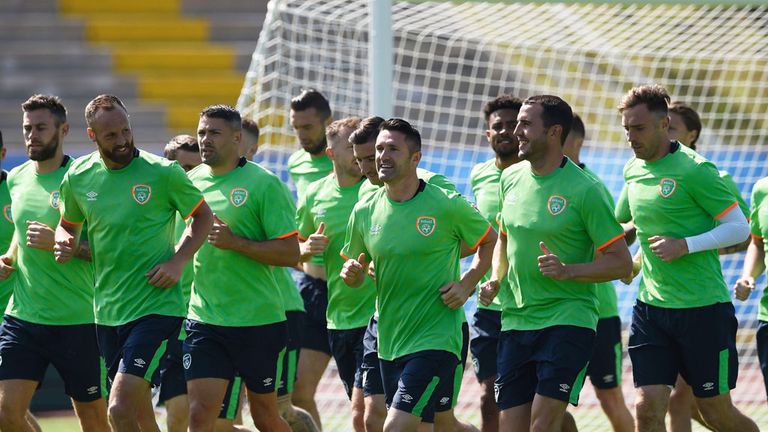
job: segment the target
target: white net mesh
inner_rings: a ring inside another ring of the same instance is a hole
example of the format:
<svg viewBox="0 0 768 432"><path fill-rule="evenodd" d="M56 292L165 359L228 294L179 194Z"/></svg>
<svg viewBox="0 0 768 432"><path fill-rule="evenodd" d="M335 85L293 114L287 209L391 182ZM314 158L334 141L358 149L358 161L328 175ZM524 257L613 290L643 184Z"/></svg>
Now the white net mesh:
<svg viewBox="0 0 768 432"><path fill-rule="evenodd" d="M704 126L698 150L733 176L746 199L753 183L768 173L766 141L768 137L768 6L681 5L469 3L395 1L393 8L395 43L394 99L396 116L412 121L426 140L422 167L448 175L467 196L470 167L491 157L485 138L481 107L486 101L504 92L521 97L544 93L561 95L584 118L588 140L582 158L617 196L622 182L622 168L629 156L616 106L622 94L632 86L655 82L666 86L674 100L685 101L700 113ZM304 87L316 87L330 99L335 118L367 115L367 64L368 12L366 0L273 0L239 102L241 111L260 122L266 144L260 152L260 161L287 181L286 161L289 154L299 148L287 122L288 101ZM740 379L733 396L738 406L768 428L765 395L754 345L757 307L762 288L746 302L735 303L739 319ZM321 410L332 430L348 429L347 403L337 384L324 379L319 395ZM585 430L609 429L588 384L574 415ZM468 372L457 412L460 417L479 423L478 389ZM622 318L626 326L637 285L617 285ZM727 282L731 285L740 273L743 258L739 253L722 259ZM631 377L624 377L625 394L632 404ZM625 359L626 373L632 372L629 361Z"/></svg>

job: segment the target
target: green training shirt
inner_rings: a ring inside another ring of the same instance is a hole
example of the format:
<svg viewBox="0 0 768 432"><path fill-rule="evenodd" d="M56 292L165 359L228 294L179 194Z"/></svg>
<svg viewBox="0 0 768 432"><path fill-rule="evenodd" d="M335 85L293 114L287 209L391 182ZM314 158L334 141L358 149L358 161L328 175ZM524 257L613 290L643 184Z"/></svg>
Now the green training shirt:
<svg viewBox="0 0 768 432"><path fill-rule="evenodd" d="M274 277L279 288L279 291L283 301L284 307L286 312L295 311L305 312L304 303L296 284L287 267L272 267ZM295 214L296 211L290 191L285 183L281 182L282 190L291 206L291 214Z"/></svg>
<svg viewBox="0 0 768 432"><path fill-rule="evenodd" d="M538 243L542 242L566 264L585 263L594 261L594 253L623 237L623 230L614 218L611 205L606 196L603 184L564 157L561 166L546 176L535 176L528 162L521 162L503 172L500 183L501 202L500 225L503 235L507 235L508 276L510 291L502 305L502 330L535 330L558 325L570 325L595 329L598 318L596 284L569 280L556 280L543 276L538 267L538 257L543 254Z"/></svg>
<svg viewBox="0 0 768 432"><path fill-rule="evenodd" d="M342 255L356 259L364 251L367 261L374 260L376 269L377 305L379 314L378 331L379 358L393 360L408 354L426 350L444 350L460 356L462 341L461 326L464 309L452 310L442 302L440 288L450 282L459 280L461 241L476 247L492 228L471 204L459 194L423 182L423 190L406 202L396 202L389 199L383 187L367 200L359 202L355 207L350 218Z"/></svg>
<svg viewBox="0 0 768 432"><path fill-rule="evenodd" d="M285 307L271 266L257 261L237 252L218 248L206 242L196 254L194 262L194 277L188 318L209 324L235 327L267 325L285 320ZM219 176L212 175L209 165L202 164L189 172L189 177L201 191L216 216L228 225L234 235L258 242L285 238L296 234L292 202L284 192L281 181L272 173L255 163L241 159L240 164L230 172Z"/></svg>
<svg viewBox="0 0 768 432"><path fill-rule="evenodd" d="M720 170L719 174L723 180L727 188L732 194L735 197L739 207L744 215L749 221L750 218L751 210L743 198L739 189L737 185L730 174L726 171Z"/></svg>
<svg viewBox="0 0 768 432"><path fill-rule="evenodd" d="M624 168L625 186L616 209L616 217L621 222L634 221L642 252L643 277L637 299L647 304L667 308L692 308L730 301L729 293L723 277L717 249L709 250L685 255L670 262L665 262L650 251L648 238L654 236L668 236L679 239L704 233L714 228L719 218L737 205L733 192L729 190L715 166L696 152L673 141L670 153L657 161L649 162L635 158L630 159Z"/></svg>
<svg viewBox="0 0 768 432"><path fill-rule="evenodd" d="M337 182L335 174L332 173L319 181L312 183L299 203L297 214L297 223L300 237L304 240L317 230L320 223L324 223L324 233L329 240L324 256L323 264L325 268L328 288L327 328L337 330L345 330L366 327L375 310L376 290L371 278L366 278L364 284L357 288L349 288L340 277L340 272L346 260L340 255L345 239L345 235L350 215L358 200L358 195L361 185L368 181L363 178L352 186L340 187Z"/></svg>
<svg viewBox="0 0 768 432"><path fill-rule="evenodd" d="M87 223L94 271L95 287L94 311L96 324L115 326L125 324L147 315L184 316L185 310L181 290L178 284L168 290L149 285L149 279L145 274L158 264L168 261L173 255L176 241L174 229L176 213L182 214L185 219L191 216L202 202L202 194L189 180L181 167L176 163L137 149L134 159L124 168L113 170L106 167L97 151L74 161L65 175L61 185L60 211L63 219L72 223Z"/></svg>
<svg viewBox="0 0 768 432"><path fill-rule="evenodd" d="M0 247L3 255L8 249L12 240L14 232L14 227L12 217L11 200L8 188L7 178L8 174L6 171L0 171L0 205L2 208L3 216L0 220ZM12 272L6 280L0 282L0 306L4 311L12 294L14 282L16 278L15 272Z"/></svg>
<svg viewBox="0 0 768 432"><path fill-rule="evenodd" d="M609 318L619 316L617 295L615 286L613 282L601 282L596 284L596 291L598 302L598 315L599 319ZM591 175L603 185L604 193L608 202L611 204L612 212L615 208L615 204L612 196L605 185L596 174L584 164L578 165L586 172Z"/></svg>
<svg viewBox="0 0 768 432"><path fill-rule="evenodd" d="M67 158L66 163L53 172L45 174L37 174L35 162L29 161L12 170L8 178L8 185L12 199L12 212L15 216L15 228L19 234L16 280L13 296L7 310L8 314L22 320L38 324L51 325L70 325L94 323L94 293L92 263L75 258L64 264L56 264L53 252L29 247L26 245L27 221L35 220L55 230L60 218L59 207L60 189L61 181L74 160Z"/></svg>
<svg viewBox="0 0 768 432"><path fill-rule="evenodd" d="M768 267L768 244L765 240L766 235L768 235L768 200L765 199L768 197L768 177L764 177L756 182L752 189L751 198L751 215L750 222L751 234L764 240L765 263ZM765 290L760 302L758 315L758 319L762 321L768 321L768 297Z"/></svg>
<svg viewBox="0 0 768 432"><path fill-rule="evenodd" d="M471 172L470 177L471 184L477 207L480 212L489 222L493 226L497 226L497 217L500 209L499 196L499 183L501 176L502 170L497 167L495 158L474 166ZM507 278L499 282L502 286L498 294L489 306L485 306L478 302L476 306L480 309L487 309L497 311L501 311L501 297L509 291ZM491 275L491 270L481 279L481 284L489 280Z"/></svg>
<svg viewBox="0 0 768 432"><path fill-rule="evenodd" d="M310 183L321 179L331 173L333 169L332 161L324 151L320 156L314 156L302 149L293 153L288 160L288 171L296 187L298 197L301 198Z"/></svg>
<svg viewBox="0 0 768 432"><path fill-rule="evenodd" d="M191 288L194 276L193 262L189 262L185 267L179 282L181 289L185 308L188 307L191 293ZM175 238L177 241L177 245L187 226L185 221L181 216L177 214L175 224Z"/></svg>

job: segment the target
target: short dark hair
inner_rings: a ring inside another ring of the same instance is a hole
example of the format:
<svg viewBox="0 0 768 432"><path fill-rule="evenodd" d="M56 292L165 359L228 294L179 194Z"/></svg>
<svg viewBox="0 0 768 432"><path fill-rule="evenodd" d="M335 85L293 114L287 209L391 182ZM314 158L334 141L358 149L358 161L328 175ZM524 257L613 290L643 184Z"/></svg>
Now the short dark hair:
<svg viewBox="0 0 768 432"><path fill-rule="evenodd" d="M408 144L409 150L413 153L421 150L421 137L419 132L411 124L404 120L399 118L391 118L381 123L380 127L380 131L396 131L404 134L406 143Z"/></svg>
<svg viewBox="0 0 768 432"><path fill-rule="evenodd" d="M257 141L260 135L260 130L257 123L253 120L249 118L243 118L241 126L243 130L249 133L254 136Z"/></svg>
<svg viewBox="0 0 768 432"><path fill-rule="evenodd" d="M187 134L180 134L182 135L177 135L171 138L164 148L164 157L170 160L176 160L178 151L185 151L197 153L200 151L198 142L196 138Z"/></svg>
<svg viewBox="0 0 768 432"><path fill-rule="evenodd" d="M209 118L216 118L224 120L229 123L233 130L238 131L242 130L242 120L240 114L236 108L222 104L214 104L216 105L211 105L203 109L200 114L200 118L206 117Z"/></svg>
<svg viewBox="0 0 768 432"><path fill-rule="evenodd" d="M29 98L21 105L22 111L26 113L40 109L48 109L49 111L54 117L57 123L57 126L67 122L67 111L62 103L60 98L56 96L50 95L35 94Z"/></svg>
<svg viewBox="0 0 768 432"><path fill-rule="evenodd" d="M586 138L585 126L581 118L577 113L573 113L573 119L570 133L574 133L578 136L582 138Z"/></svg>
<svg viewBox="0 0 768 432"><path fill-rule="evenodd" d="M350 135L349 140L353 145L362 145L375 141L380 129L381 124L385 122L384 118L377 116L373 116L362 120L356 130Z"/></svg>
<svg viewBox="0 0 768 432"><path fill-rule="evenodd" d="M697 132L696 136L690 144L691 148L695 149L695 144L700 134L703 127L699 114L691 107L682 101L674 101L669 106L669 111L680 116L688 130Z"/></svg>
<svg viewBox="0 0 768 432"><path fill-rule="evenodd" d="M560 140L563 145L571 129L573 121L573 112L569 104L559 97L552 95L538 95L527 98L523 103L525 105L532 105L537 104L542 107L542 119L544 127L548 128L556 125L560 125L562 130Z"/></svg>
<svg viewBox="0 0 768 432"><path fill-rule="evenodd" d="M668 106L670 102L670 97L667 91L663 86L656 84L652 84L635 87L629 90L622 98L618 107L620 114L625 110L642 104L646 105L649 111L661 117L666 117L668 114Z"/></svg>
<svg viewBox="0 0 768 432"><path fill-rule="evenodd" d="M127 109L121 100L116 96L108 94L103 94L96 97L88 103L85 109L85 118L88 126L91 127L97 113L102 110L107 111L111 111L118 107L122 108L127 113Z"/></svg>
<svg viewBox="0 0 768 432"><path fill-rule="evenodd" d="M491 114L501 109L510 109L519 111L523 102L521 99L508 94L503 94L488 102L483 107L483 111L486 123L490 118Z"/></svg>
<svg viewBox="0 0 768 432"><path fill-rule="evenodd" d="M321 119L325 120L331 117L332 113L329 103L322 93L313 88L305 89L297 96L291 99L290 106L291 110L296 111L304 111L311 108L314 108Z"/></svg>

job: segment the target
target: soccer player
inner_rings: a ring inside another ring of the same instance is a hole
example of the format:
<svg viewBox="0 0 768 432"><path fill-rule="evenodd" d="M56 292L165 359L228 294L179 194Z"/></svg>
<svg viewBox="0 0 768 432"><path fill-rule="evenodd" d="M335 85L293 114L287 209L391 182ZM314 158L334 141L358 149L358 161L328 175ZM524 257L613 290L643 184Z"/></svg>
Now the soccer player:
<svg viewBox="0 0 768 432"><path fill-rule="evenodd" d="M314 399L317 387L331 357L331 351L328 340L326 309L328 300L327 285L322 255L317 255L302 265L304 273L298 283L306 313L293 397L293 403L311 414L317 425L321 427L321 419ZM291 155L288 161L289 173L296 187L298 198L301 199L308 185L330 174L333 168L331 160L325 152L327 146L325 130L332 120L331 108L326 98L316 89L306 89L290 101L290 123L302 148Z"/></svg>
<svg viewBox="0 0 768 432"><path fill-rule="evenodd" d="M287 332L283 302L271 266L290 266L298 262L299 254L292 202L276 175L239 156L239 142L241 138L241 117L236 109L224 105L212 105L201 111L197 132L203 164L189 172L190 179L203 193L215 216L215 222L207 241L195 256L193 284L186 328L183 359L190 403L190 432L212 430L229 382L238 373L245 384L252 417L257 429L264 431L290 431L288 424L278 415L276 385L279 381L279 364L286 348Z"/></svg>
<svg viewBox="0 0 768 432"><path fill-rule="evenodd" d="M470 175L470 181L477 206L481 214L493 225L500 209L499 194L499 182L503 171L521 160L518 155L519 145L517 138L513 133L517 123L517 116L523 100L510 95L502 95L484 104L483 113L488 127L485 134L495 157L474 166ZM501 328L501 308L500 299L498 295L489 306L485 306L478 302L477 309L472 319L473 337L470 342L474 371L481 388L480 405L483 432L498 432L499 410L494 397L494 382L496 378L497 347ZM482 278L481 283L486 282L490 276L490 272ZM507 283L505 278L502 282L506 288ZM501 290L500 294L505 293L507 288Z"/></svg>
<svg viewBox="0 0 768 432"><path fill-rule="evenodd" d="M737 322L718 259L717 250L743 241L748 235L749 228L734 196L728 189L713 164L678 142L669 140L668 93L659 85L634 87L620 100L619 109L628 141L635 155L625 166L624 173L626 184L616 209L616 217L621 223L633 219L642 251L643 278L634 308L630 332L629 349L637 391L636 414L638 430L649 431L665 430L664 419L670 393L679 373L692 388L700 412L708 427L724 431L757 431L756 425L733 406L729 391L735 387L738 370L738 360L735 343Z"/></svg>
<svg viewBox="0 0 768 432"><path fill-rule="evenodd" d="M161 369L161 381L159 397L159 403L165 404L167 415L166 420L168 432L187 432L189 421L189 404L182 360L182 344L187 335L182 325L179 337L169 341L164 365ZM185 134L172 137L164 149L164 155L167 159L177 161L182 167L186 173L202 163L197 138ZM240 377L236 377L229 385L216 424L215 430L223 432L238 431L247 431L247 429L234 425L235 420L239 413L239 405L242 385ZM192 263L188 263L185 267L180 280L185 305L188 305L190 296L194 273ZM175 229L175 239L181 239L186 228L184 220L177 214Z"/></svg>
<svg viewBox="0 0 768 432"><path fill-rule="evenodd" d="M702 123L699 115L695 110L683 102L674 100L669 107L669 120L668 135L670 140L676 140L693 150L697 150L697 144L702 128ZM700 423L704 423L695 405L692 390L680 376L670 397L669 407L670 427L671 432L691 432L691 418L695 419ZM719 172L725 183L736 199L745 217L750 218L749 209L732 177L725 171L721 170ZM720 254L728 254L742 251L748 247L751 239L747 238L744 242L718 250Z"/></svg>
<svg viewBox="0 0 768 432"><path fill-rule="evenodd" d="M502 172L500 183L501 208L499 217L500 235L495 249L492 278L481 287L480 301L487 306L498 292L502 278L509 280L509 291L502 299L502 327L498 350L497 400L500 410L500 430L524 430L559 431L568 403L576 404L593 346L598 315L594 282L616 279L631 272L631 257L623 238L623 231L614 218L611 206L600 183L565 157L562 148L572 124L571 107L559 97L545 95L526 98L519 112L515 131L519 144L519 157L527 160ZM602 252L595 259L595 250Z"/></svg>
<svg viewBox="0 0 768 432"><path fill-rule="evenodd" d="M73 160L63 152L63 141L69 130L66 109L56 96L34 95L22 104L25 145L30 160L10 172L7 181L12 203L6 215L13 213L16 235L8 250L0 259L3 275L11 263L17 271L13 291L0 331L0 429L11 431L31 431L36 429L29 422L26 413L36 389L42 381L49 364L53 364L65 382L65 390L71 398L83 431L109 431L105 399L106 389L103 381L93 313L93 275L87 243L83 241L75 259L65 265L57 265L54 259L54 229L59 219L60 183Z"/></svg>
<svg viewBox="0 0 768 432"><path fill-rule="evenodd" d="M349 136L359 125L361 119L353 117L335 121L326 128L327 153L333 162L333 174L310 184L299 203L297 214L297 223L301 240L301 261L306 261L316 254L322 254L328 288L327 322L330 347L339 372L339 376L352 403L352 425L356 432L365 431L362 383L363 338L369 319L374 314L376 293L373 283L369 278L360 288L353 290L346 286L339 276L345 260L339 255L342 248L348 220L353 208L358 201L359 189L365 180L355 159Z"/></svg>
<svg viewBox="0 0 768 432"><path fill-rule="evenodd" d="M751 241L745 257L741 276L736 282L734 288L736 298L745 301L756 288L755 281L766 269L766 243L764 239L768 233L768 213L766 209L768 205L768 178L762 178L752 187L751 202L752 209L750 222L751 228ZM768 396L768 296L764 293L760 302L758 313L758 327L756 335L757 350L765 385L766 392Z"/></svg>
<svg viewBox="0 0 768 432"><path fill-rule="evenodd" d="M378 348L384 391L390 407L384 427L384 431L415 431L423 417L431 415L438 403L438 395L447 394L443 387L453 387L456 367L461 356L463 304L489 266L495 234L486 220L462 196L427 183L418 177L416 168L421 158L421 141L419 133L403 119L391 119L381 124L376 143L376 162L379 178L385 183L384 187L356 206L351 216L342 253L347 258L340 276L351 287L359 287L366 277L365 270L369 259L376 263L377 304L379 313L378 330ZM462 240L481 256L463 276L459 276L459 261ZM452 413L453 401L448 397L448 410L441 414Z"/></svg>
<svg viewBox="0 0 768 432"><path fill-rule="evenodd" d="M379 364L377 344L377 317L374 313L369 322L364 339L363 383L362 381L365 407L365 422L367 431L382 431L386 415L386 406ZM349 140L353 145L353 150L357 163L367 180L360 186L359 201L365 200L385 185L379 178L375 161L375 144L381 125L385 120L380 117L374 116L362 120L359 126L350 136ZM455 407L446 404L436 407L436 411L445 411L451 415L437 416L439 423L435 427L463 430L474 430L472 426L458 421L449 409ZM455 186L445 176L417 167L417 176L426 182L449 191L456 191ZM456 369L456 377L462 377L468 351L468 326L465 318L462 314L462 333L464 337L459 365ZM446 394L437 399L447 398L455 403L460 389L460 379L458 378L456 388L445 388ZM462 258L475 252L462 243ZM432 423L435 419L428 416L422 420ZM373 273L371 262L368 272Z"/></svg>
<svg viewBox="0 0 768 432"><path fill-rule="evenodd" d="M260 130L256 122L252 119L244 118L242 121L242 138L239 147L239 151L240 155L250 161L258 151Z"/></svg>
<svg viewBox="0 0 768 432"><path fill-rule="evenodd" d="M72 163L61 184L61 219L55 233L54 255L59 263L68 263L79 249L79 237L82 225L86 223L92 252L95 286L94 310L99 348L104 359L111 384L108 412L113 431L135 431L138 427L138 412L151 404L150 386L159 384L159 368L169 339L176 337L185 309L178 282L184 268L204 241L211 227L213 216L201 194L178 165L135 148L127 110L120 99L111 95L99 95L87 104L85 111L88 137L96 143L98 150ZM174 225L176 212L192 220L189 231L174 249Z"/></svg>
<svg viewBox="0 0 768 432"><path fill-rule="evenodd" d="M587 369L587 373L594 387L596 395L603 410L609 419L615 432L630 432L634 430L634 420L626 405L621 386L622 364L621 323L618 310L617 296L614 284L610 282L596 283L596 290L598 302L598 320L596 330L594 349ZM580 161L579 155L586 135L584 124L578 115L574 113L572 126L564 144L563 152L571 161L598 180L598 176ZM613 206L613 199L606 187L605 191L608 202Z"/></svg>

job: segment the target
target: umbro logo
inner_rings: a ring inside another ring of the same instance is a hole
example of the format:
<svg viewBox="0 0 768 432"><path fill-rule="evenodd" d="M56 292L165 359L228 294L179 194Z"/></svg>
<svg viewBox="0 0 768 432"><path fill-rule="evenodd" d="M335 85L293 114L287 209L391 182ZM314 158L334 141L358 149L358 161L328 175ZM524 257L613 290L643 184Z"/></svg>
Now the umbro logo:
<svg viewBox="0 0 768 432"><path fill-rule="evenodd" d="M139 358L135 359L134 360L134 366L142 368L146 365L146 363L143 359Z"/></svg>
<svg viewBox="0 0 768 432"><path fill-rule="evenodd" d="M267 378L263 380L263 384L266 386L268 386L272 384L273 380L273 378Z"/></svg>
<svg viewBox="0 0 768 432"><path fill-rule="evenodd" d="M439 402L441 406L447 405L450 401L451 399L448 397L442 397Z"/></svg>
<svg viewBox="0 0 768 432"><path fill-rule="evenodd" d="M707 382L703 384L702 387L705 391L710 391L714 389L714 383L712 382Z"/></svg>
<svg viewBox="0 0 768 432"><path fill-rule="evenodd" d="M93 201L97 200L98 193L94 191L90 191L86 193L87 200L89 201Z"/></svg>
<svg viewBox="0 0 768 432"><path fill-rule="evenodd" d="M567 384L560 384L560 389L559 389L561 392L568 393L571 387Z"/></svg>
<svg viewBox="0 0 768 432"><path fill-rule="evenodd" d="M603 379L604 383L611 383L615 380L615 376L613 374L610 374L603 376Z"/></svg>
<svg viewBox="0 0 768 432"><path fill-rule="evenodd" d="M408 394L404 394L401 398L402 401L406 403L410 403L413 401L413 397L412 396Z"/></svg>
<svg viewBox="0 0 768 432"><path fill-rule="evenodd" d="M97 386L94 386L87 388L86 391L88 394L97 394L99 389L99 387Z"/></svg>

